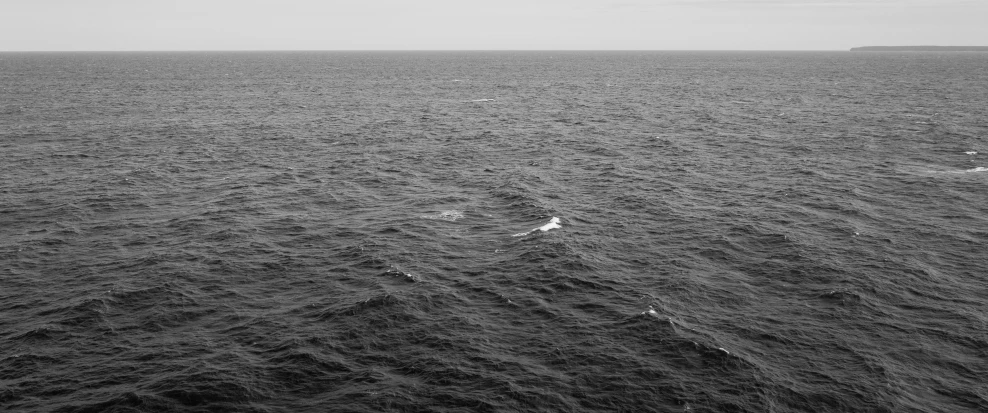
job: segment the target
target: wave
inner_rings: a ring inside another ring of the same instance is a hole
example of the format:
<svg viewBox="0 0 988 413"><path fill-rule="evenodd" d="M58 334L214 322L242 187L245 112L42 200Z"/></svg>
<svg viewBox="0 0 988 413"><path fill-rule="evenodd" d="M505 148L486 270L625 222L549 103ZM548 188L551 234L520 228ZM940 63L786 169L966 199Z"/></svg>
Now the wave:
<svg viewBox="0 0 988 413"><path fill-rule="evenodd" d="M558 217L552 217L548 223L540 227L531 230L531 231L515 234L511 236L515 237L519 237L528 235L536 231L546 232L552 229L561 228L561 225L559 224L560 220Z"/></svg>

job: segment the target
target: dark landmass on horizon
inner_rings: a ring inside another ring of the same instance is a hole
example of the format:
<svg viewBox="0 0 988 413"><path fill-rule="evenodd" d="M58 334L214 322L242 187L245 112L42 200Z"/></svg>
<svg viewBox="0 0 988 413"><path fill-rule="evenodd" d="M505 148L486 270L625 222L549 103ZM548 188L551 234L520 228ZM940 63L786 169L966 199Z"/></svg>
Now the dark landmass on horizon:
<svg viewBox="0 0 988 413"><path fill-rule="evenodd" d="M988 51L988 46L868 46L864 47L858 47L852 48L849 50L853 52L856 51L976 51L983 52Z"/></svg>

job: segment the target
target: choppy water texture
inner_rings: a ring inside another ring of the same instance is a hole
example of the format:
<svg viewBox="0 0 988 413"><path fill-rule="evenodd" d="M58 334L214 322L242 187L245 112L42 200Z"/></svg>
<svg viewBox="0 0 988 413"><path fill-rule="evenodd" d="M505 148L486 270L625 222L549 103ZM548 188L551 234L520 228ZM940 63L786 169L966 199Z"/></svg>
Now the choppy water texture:
<svg viewBox="0 0 988 413"><path fill-rule="evenodd" d="M988 53L298 53L0 54L0 407L14 411L413 411L976 412L988 406L988 253Z"/></svg>

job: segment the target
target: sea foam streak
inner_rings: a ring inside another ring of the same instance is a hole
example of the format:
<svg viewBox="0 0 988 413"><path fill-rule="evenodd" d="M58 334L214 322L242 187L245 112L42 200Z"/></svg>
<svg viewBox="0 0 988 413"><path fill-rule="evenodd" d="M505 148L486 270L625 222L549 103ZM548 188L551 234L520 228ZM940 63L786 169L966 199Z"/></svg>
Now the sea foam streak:
<svg viewBox="0 0 988 413"><path fill-rule="evenodd" d="M524 236L536 231L540 231L545 232L557 228L561 228L561 225L559 224L560 220L558 217L552 217L548 223L542 226L527 232L515 234L512 236L517 237Z"/></svg>

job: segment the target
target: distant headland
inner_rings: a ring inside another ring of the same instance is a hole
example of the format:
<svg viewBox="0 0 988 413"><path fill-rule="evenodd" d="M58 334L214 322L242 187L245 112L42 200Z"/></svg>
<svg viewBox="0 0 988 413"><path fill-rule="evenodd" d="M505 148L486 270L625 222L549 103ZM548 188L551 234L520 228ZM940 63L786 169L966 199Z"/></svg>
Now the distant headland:
<svg viewBox="0 0 988 413"><path fill-rule="evenodd" d="M929 51L952 52L966 52L970 51L979 52L988 52L988 46L867 46L865 47L857 47L849 49L853 52L858 51Z"/></svg>

